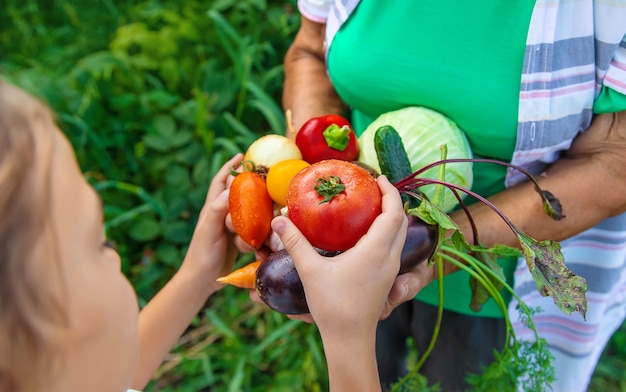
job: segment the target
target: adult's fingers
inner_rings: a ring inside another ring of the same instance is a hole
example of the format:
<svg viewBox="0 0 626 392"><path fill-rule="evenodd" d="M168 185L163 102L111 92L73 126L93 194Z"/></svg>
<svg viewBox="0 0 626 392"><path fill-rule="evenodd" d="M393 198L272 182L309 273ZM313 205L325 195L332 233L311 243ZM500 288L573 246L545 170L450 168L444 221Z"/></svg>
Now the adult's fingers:
<svg viewBox="0 0 626 392"><path fill-rule="evenodd" d="M381 315L381 319L388 317L392 310L403 303L413 299L432 279L434 272L434 267L428 267L427 263L423 263L406 273L401 274L397 276L388 295L383 312Z"/></svg>

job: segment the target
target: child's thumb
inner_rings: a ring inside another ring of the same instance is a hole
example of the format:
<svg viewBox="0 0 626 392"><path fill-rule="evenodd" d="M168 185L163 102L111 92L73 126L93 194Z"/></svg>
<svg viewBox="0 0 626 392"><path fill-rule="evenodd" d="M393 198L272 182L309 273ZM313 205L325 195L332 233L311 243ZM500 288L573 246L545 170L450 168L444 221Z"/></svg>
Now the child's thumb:
<svg viewBox="0 0 626 392"><path fill-rule="evenodd" d="M281 216L277 216L272 221L272 228L279 237L284 246L285 250L290 254L299 273L302 273L306 271L308 267L319 255L300 231L288 218Z"/></svg>

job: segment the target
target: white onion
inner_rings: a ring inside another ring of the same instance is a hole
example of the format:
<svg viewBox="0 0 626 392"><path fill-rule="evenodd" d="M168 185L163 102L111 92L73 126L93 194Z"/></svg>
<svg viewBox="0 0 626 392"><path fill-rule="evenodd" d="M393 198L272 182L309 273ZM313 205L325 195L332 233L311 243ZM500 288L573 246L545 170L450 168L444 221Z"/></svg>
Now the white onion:
<svg viewBox="0 0 626 392"><path fill-rule="evenodd" d="M294 141L284 136L276 134L270 134L263 136L253 142L246 151L244 159L249 160L255 163L255 165L262 165L268 168L281 161L289 159L302 159L302 155L298 147Z"/></svg>

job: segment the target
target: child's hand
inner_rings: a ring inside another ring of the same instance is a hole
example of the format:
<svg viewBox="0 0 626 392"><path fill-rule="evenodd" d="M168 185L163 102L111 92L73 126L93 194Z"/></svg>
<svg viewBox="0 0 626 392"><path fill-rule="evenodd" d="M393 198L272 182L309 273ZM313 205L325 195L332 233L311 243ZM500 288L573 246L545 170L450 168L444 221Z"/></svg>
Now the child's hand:
<svg viewBox="0 0 626 392"><path fill-rule="evenodd" d="M226 230L225 221L228 211L228 196L230 168L235 167L243 160L243 154L237 154L222 166L211 182L204 205L201 211L183 266L187 268L191 267L195 269L195 273L206 275L206 283L211 293L224 286L216 282L217 278L230 273L237 255L237 250L232 243L232 235Z"/></svg>
<svg viewBox="0 0 626 392"><path fill-rule="evenodd" d="M332 258L320 256L290 220L284 217L278 217L273 220L272 227L280 237L285 247L293 258L304 287L311 315L324 337L325 333L335 335L359 333L354 328L363 328L363 332L368 333L375 329L386 300L400 267L400 257L406 236L407 220L398 192L389 182L386 177L382 176L377 180L383 196L383 212L373 223L368 232L354 247L339 255Z"/></svg>

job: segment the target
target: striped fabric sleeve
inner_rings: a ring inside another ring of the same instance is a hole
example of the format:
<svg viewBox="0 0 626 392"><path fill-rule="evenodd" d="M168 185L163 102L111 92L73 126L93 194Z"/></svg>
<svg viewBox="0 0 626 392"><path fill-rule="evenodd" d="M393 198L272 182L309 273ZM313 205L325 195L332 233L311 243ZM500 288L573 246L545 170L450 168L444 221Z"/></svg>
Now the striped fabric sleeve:
<svg viewBox="0 0 626 392"><path fill-rule="evenodd" d="M620 7L611 2L591 2L584 0L571 0L565 3L549 0L538 0L532 14L527 43L521 84L517 140L512 162L536 174L540 173L551 163L558 159L563 151L568 149L575 136L589 127L592 119L594 100L604 86L621 93L626 92L626 44L624 40L625 33L626 7ZM506 183L509 187L525 179L518 171L508 170ZM571 20L578 20L577 24L572 24Z"/></svg>
<svg viewBox="0 0 626 392"><path fill-rule="evenodd" d="M301 14L308 19L314 22L321 23L326 23L331 6L332 6L333 0L298 0L298 8Z"/></svg>
<svg viewBox="0 0 626 392"><path fill-rule="evenodd" d="M603 221L597 226L561 243L562 251L568 266L573 272L586 278L588 285L587 297L588 311L585 319L578 313L568 315L557 308L551 297L542 297L536 287L525 261L521 259L515 274L515 291L526 305L533 308L540 308L542 311L534 316L533 320L540 337L545 338L553 355L557 379L552 386L553 392L585 392L598 359L611 336L622 324L626 316L626 213ZM516 335L521 340L534 341L534 332L522 324L517 307L518 302L514 300L510 303L509 312Z"/></svg>
<svg viewBox="0 0 626 392"><path fill-rule="evenodd" d="M623 94L626 94L626 37L625 35L620 44L617 48L611 61L604 77L604 85Z"/></svg>

